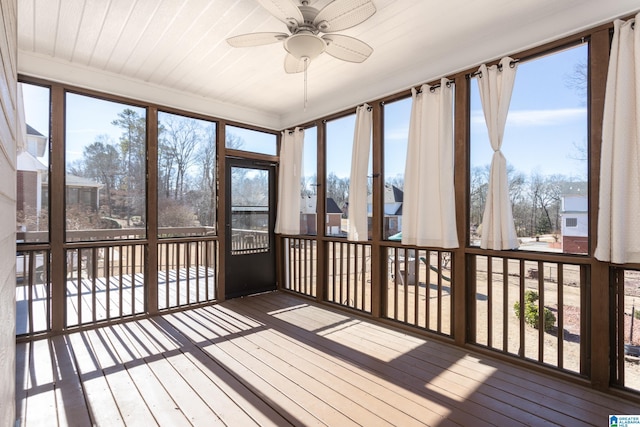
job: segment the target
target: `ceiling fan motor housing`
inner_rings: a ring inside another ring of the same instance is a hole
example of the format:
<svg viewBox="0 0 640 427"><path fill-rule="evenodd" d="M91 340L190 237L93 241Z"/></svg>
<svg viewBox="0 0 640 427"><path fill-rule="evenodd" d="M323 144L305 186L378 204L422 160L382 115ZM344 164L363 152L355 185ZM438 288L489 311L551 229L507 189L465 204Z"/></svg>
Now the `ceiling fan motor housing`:
<svg viewBox="0 0 640 427"><path fill-rule="evenodd" d="M284 48L292 55L298 59L308 58L308 59L313 60L323 52L326 48L326 43L323 39L308 31L302 30L284 40Z"/></svg>

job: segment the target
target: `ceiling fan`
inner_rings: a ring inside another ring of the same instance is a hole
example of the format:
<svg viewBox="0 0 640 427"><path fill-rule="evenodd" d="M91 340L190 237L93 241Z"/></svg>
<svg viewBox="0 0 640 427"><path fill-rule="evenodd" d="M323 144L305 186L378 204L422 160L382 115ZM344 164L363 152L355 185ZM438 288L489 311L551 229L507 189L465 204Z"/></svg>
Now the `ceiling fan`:
<svg viewBox="0 0 640 427"><path fill-rule="evenodd" d="M290 34L279 32L261 32L238 35L227 39L228 44L234 47L250 47L282 42L287 53L285 59L284 68L287 73L298 73L306 70L310 62L324 52L338 59L351 62L360 63L367 59L373 51L372 47L362 41L352 37L334 33L362 23L374 14L376 10L372 0L335 0L328 4L320 10L310 6L308 0L255 0L274 16L286 24Z"/></svg>

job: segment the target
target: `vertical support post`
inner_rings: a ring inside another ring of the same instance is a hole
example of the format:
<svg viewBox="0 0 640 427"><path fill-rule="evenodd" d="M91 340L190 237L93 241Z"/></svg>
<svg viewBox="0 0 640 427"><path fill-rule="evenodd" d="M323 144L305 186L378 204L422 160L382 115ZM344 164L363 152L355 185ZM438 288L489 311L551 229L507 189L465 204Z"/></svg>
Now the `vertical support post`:
<svg viewBox="0 0 640 427"><path fill-rule="evenodd" d="M382 105L376 102L373 106L372 119L373 124L372 137L372 166L373 170L372 185L372 216L371 279L371 313L374 318L380 318L383 312L381 294L382 284L382 277L386 278L385 270L386 266L384 255L384 248L381 247L384 211L384 168L383 159L384 155L383 138L383 129L384 113Z"/></svg>
<svg viewBox="0 0 640 427"><path fill-rule="evenodd" d="M469 199L468 195L469 177L469 131L470 115L469 108L470 102L469 79L464 75L459 75L455 78L454 145L454 175L456 218L459 247L452 251L452 276L451 289L453 301L453 325L452 334L457 345L463 346L471 337L466 335L468 330L476 331L475 327L467 329L468 319L475 319L475 314L473 310L476 302L471 302L470 297L475 298L475 292L468 292L468 283L475 283L475 261L472 267L473 274L467 266L465 252L465 248L468 242L468 215ZM471 335L475 341L475 332Z"/></svg>
<svg viewBox="0 0 640 427"><path fill-rule="evenodd" d="M284 238L279 234L274 234L275 266L276 278L276 289L280 290L280 289L284 288L285 280L284 267L285 269L284 261L285 257L283 251L284 249L283 244ZM276 209L279 202L279 196L278 192L279 184L279 177L280 163L281 161L280 156L282 140L282 134L278 133L276 137L276 151L278 158L275 168L275 177L274 175L276 193L275 194L275 204L269 208L272 209Z"/></svg>
<svg viewBox="0 0 640 427"><path fill-rule="evenodd" d="M602 123L604 111L604 103L610 44L609 29L603 29L592 34L589 45L589 104L590 108L589 129L589 232L590 239L589 254L593 257L597 240L597 220L600 174L600 161L602 138ZM607 321L605 313L609 313L609 266L592 258L591 272L586 278L594 280L581 290L585 293L590 292L590 305L584 305L585 314L591 312L589 344L589 354L586 358L590 364L589 368L593 388L601 390L607 390L610 379L610 365L616 361L609 361L610 354L608 345L602 345L610 342L609 323L615 322L614 315L610 315Z"/></svg>
<svg viewBox="0 0 640 427"><path fill-rule="evenodd" d="M147 157L146 179L147 183L147 209L146 213L147 235L147 243L145 246L145 278L144 282L145 292L145 310L148 314L155 315L158 311L158 216L158 115L158 111L156 107L149 107L147 110L147 128L146 141L147 145L146 149Z"/></svg>
<svg viewBox="0 0 640 427"><path fill-rule="evenodd" d="M227 229L226 225L230 218L227 218L227 204L232 202L226 200L227 188L231 183L227 183L226 174L226 122L220 121L216 129L217 158L218 162L217 174L218 180L218 202L217 229L219 251L218 254L218 271L216 297L218 301L225 301L226 265L227 248L226 241Z"/></svg>
<svg viewBox="0 0 640 427"><path fill-rule="evenodd" d="M49 191L50 209L49 214L50 218L51 268L51 281L52 333L56 334L61 332L65 329L66 307L65 295L66 279L65 234L65 153L64 147L65 91L61 85L51 85L51 135L50 162L51 166Z"/></svg>
<svg viewBox="0 0 640 427"><path fill-rule="evenodd" d="M327 248L325 239L326 231L326 225L325 221L326 215L326 120L317 124L317 171L316 204L316 223L317 259L316 274L317 280L316 287L316 300L319 302L325 301L327 297L327 270L328 265L327 252Z"/></svg>

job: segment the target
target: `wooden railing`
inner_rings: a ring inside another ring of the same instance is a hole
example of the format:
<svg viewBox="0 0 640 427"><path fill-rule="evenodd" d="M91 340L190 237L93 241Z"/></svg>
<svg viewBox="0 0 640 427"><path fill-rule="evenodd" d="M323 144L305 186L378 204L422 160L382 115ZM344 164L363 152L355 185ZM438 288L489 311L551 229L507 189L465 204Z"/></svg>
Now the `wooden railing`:
<svg viewBox="0 0 640 427"><path fill-rule="evenodd" d="M16 335L31 335L49 331L51 327L51 287L49 282L50 260L50 250L36 247L30 248L23 248L16 254Z"/></svg>
<svg viewBox="0 0 640 427"><path fill-rule="evenodd" d="M66 316L65 326L68 328L143 314L145 310L145 251L144 244L119 242L118 244L99 245L66 250L66 281L65 286L66 302L65 306Z"/></svg>
<svg viewBox="0 0 640 427"><path fill-rule="evenodd" d="M470 323L469 341L496 351L577 374L587 375L589 370L587 340L583 339L587 334L588 323L587 284L588 265L528 260L524 253L519 258L476 255L468 255L467 261L469 276L470 307L469 311Z"/></svg>
<svg viewBox="0 0 640 427"><path fill-rule="evenodd" d="M386 303L384 307L383 315L390 319L433 332L445 335L451 335L453 328L452 294L453 290L451 256L451 252L419 248L395 247L387 247L386 251L387 257L387 279L382 281L386 286Z"/></svg>
<svg viewBox="0 0 640 427"><path fill-rule="evenodd" d="M283 288L301 294L313 297L317 297L317 244L315 239L302 237L283 237L283 259L284 281Z"/></svg>
<svg viewBox="0 0 640 427"><path fill-rule="evenodd" d="M612 353L612 360L616 360L612 381L616 385L636 392L640 391L640 270L621 268L611 268L611 278L614 284L612 288L613 298L612 310L616 320L616 333L613 338Z"/></svg>
<svg viewBox="0 0 640 427"><path fill-rule="evenodd" d="M271 246L270 237L269 233L265 230L239 229L232 229L231 244L231 248L232 254L237 254L258 253L268 251Z"/></svg>
<svg viewBox="0 0 640 427"><path fill-rule="evenodd" d="M473 248L465 249L465 281L460 288L462 293L456 297L456 268L453 251L430 248L410 247L394 242L382 243L374 260L373 244L349 242L343 239L311 236L285 236L281 241L284 282L281 288L419 329L454 339L456 329L454 301L464 302L465 342L495 352L581 376L589 376L590 366L589 260L585 257L519 252L510 252L508 256L488 255L481 250ZM379 283L378 293L373 296L375 280ZM325 254L318 252L321 243ZM322 287L324 294L317 294Z"/></svg>
<svg viewBox="0 0 640 427"><path fill-rule="evenodd" d="M216 236L205 236L213 229L206 227L191 227L187 228L162 228L162 235L190 236L157 239L157 264L151 268L147 265L148 241L134 230L96 230L67 233L68 239L82 238L90 240L70 241L64 245L62 260L52 260L50 244L32 243L39 238L46 238L46 233L36 233L35 237L27 233L20 233L29 243L19 243L16 259L16 307L17 311L16 336L30 336L51 331L53 314L62 313L64 329L118 320L146 314L150 306L163 310L215 301L217 297L218 271L218 244ZM61 283L52 282L51 262L63 263L65 280ZM62 289L62 299L56 303L52 297L54 289ZM148 301L149 295L157 295L157 301ZM149 292L148 286L155 286L155 292ZM154 271L154 277L149 277L150 271ZM140 238L132 241L132 235Z"/></svg>
<svg viewBox="0 0 640 427"><path fill-rule="evenodd" d="M145 239L147 230L143 227L132 227L130 228L106 229L66 230L65 235L68 242L89 241L123 239ZM162 238L179 236L184 237L214 236L216 231L215 227L194 226L196 227L158 227L158 237ZM16 241L20 243L47 243L49 239L49 233L45 231L16 232Z"/></svg>
<svg viewBox="0 0 640 427"><path fill-rule="evenodd" d="M331 240L324 243L327 245L326 300L330 302L371 314L372 305L371 282L372 278L371 259L371 244L348 242L342 240Z"/></svg>
<svg viewBox="0 0 640 427"><path fill-rule="evenodd" d="M185 241L181 239L161 240L158 253L158 309L165 309L217 300L218 254L217 240L205 239L194 241Z"/></svg>

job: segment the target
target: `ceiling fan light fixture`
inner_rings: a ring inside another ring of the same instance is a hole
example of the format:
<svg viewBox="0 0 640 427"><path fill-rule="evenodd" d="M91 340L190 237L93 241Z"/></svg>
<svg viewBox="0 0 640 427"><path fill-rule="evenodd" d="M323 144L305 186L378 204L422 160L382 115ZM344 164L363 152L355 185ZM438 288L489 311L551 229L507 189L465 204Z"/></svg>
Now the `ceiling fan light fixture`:
<svg viewBox="0 0 640 427"><path fill-rule="evenodd" d="M300 32L289 37L284 42L284 47L289 53L298 59L308 58L309 60L313 60L323 52L326 48L326 44L324 40L310 32Z"/></svg>

